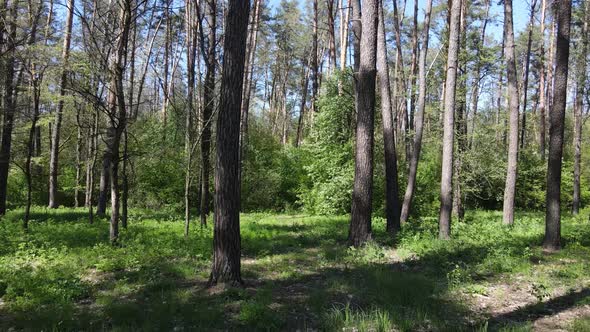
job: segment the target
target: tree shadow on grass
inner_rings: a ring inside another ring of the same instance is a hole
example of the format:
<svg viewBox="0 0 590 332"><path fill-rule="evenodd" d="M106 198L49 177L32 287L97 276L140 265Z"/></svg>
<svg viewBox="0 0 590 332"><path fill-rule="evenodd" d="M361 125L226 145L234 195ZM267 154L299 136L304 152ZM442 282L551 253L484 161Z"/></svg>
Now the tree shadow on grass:
<svg viewBox="0 0 590 332"><path fill-rule="evenodd" d="M509 326L521 324L536 320L541 318L558 314L564 311L575 307L581 303L590 300L590 288L585 288L575 291L571 291L561 296L556 297L546 301L528 305L519 308L513 311L492 317L489 321L489 327L494 330L507 326Z"/></svg>

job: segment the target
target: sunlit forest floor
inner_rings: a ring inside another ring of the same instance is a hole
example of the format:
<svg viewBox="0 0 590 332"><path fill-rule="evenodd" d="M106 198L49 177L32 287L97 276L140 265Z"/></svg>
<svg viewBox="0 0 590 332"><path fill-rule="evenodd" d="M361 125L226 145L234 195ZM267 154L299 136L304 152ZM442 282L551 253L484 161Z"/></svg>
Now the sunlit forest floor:
<svg viewBox="0 0 590 332"><path fill-rule="evenodd" d="M501 226L501 214L494 212L471 212L462 223L454 222L452 241L436 241L437 221L433 216L405 225L394 248L384 230L384 220L374 219L375 242L360 251L346 247L348 217L314 217L294 215L248 214L242 216L243 276L246 284L244 288L206 288L210 263L212 236L211 226L202 230L194 223L188 240L184 238L181 216L173 213L132 211L128 230L122 230L120 247L112 247L108 241L108 224L105 218L89 226L85 210L36 208L28 235L23 233L20 223L22 211L11 211L0 223L0 329L53 330L250 330L409 331L505 330L516 331L590 331L590 226L586 212L576 219L566 215L563 221L564 251L546 256L539 247L544 229L542 214L519 213L514 227Z"/></svg>

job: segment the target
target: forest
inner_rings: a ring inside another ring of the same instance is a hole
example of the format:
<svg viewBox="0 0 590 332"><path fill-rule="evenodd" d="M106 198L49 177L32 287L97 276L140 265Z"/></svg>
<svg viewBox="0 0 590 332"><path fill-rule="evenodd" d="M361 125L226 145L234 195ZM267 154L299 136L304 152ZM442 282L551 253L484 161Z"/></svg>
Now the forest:
<svg viewBox="0 0 590 332"><path fill-rule="evenodd" d="M0 331L586 331L590 331L590 117L589 47L590 0L0 0Z"/></svg>

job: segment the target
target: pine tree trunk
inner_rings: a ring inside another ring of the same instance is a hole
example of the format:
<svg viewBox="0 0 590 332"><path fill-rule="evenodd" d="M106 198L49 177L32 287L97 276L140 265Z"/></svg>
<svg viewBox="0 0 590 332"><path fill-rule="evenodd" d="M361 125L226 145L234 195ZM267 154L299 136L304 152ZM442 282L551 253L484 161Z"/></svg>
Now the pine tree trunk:
<svg viewBox="0 0 590 332"><path fill-rule="evenodd" d="M532 0L530 12L530 16L528 29L527 48L525 58L524 68L523 73L523 79L522 90L523 94L522 113L522 122L520 138L520 149L524 149L526 141L526 128L528 92L529 73L530 65L531 51L533 35L534 22L535 16L536 0Z"/></svg>
<svg viewBox="0 0 590 332"><path fill-rule="evenodd" d="M509 110L509 121L508 158L504 195L503 210L503 220L504 224L513 224L514 220L514 204L516 188L518 150L519 124L519 97L516 66L514 37L513 24L513 13L512 0L504 0L504 29L505 47L504 52L507 70L507 91Z"/></svg>
<svg viewBox="0 0 590 332"><path fill-rule="evenodd" d="M538 120L539 124L538 141L539 147L538 147L542 160L545 160L545 145L546 129L545 131L546 123L546 98L547 94L546 91L547 87L546 78L546 74L547 70L545 56L545 27L546 5L546 0L542 0L541 9L540 27L541 39L540 45L539 76L539 118Z"/></svg>
<svg viewBox="0 0 590 332"><path fill-rule="evenodd" d="M454 118L456 90L458 55L459 49L461 4L462 0L453 0L449 13L450 17L449 30L449 41L446 71L443 125L443 148L442 161L440 206L439 223L439 239L450 239L452 203L452 194L454 133Z"/></svg>
<svg viewBox="0 0 590 332"><path fill-rule="evenodd" d="M355 73L357 77L356 100L357 121L356 132L355 171L352 199L351 219L348 240L350 245L357 247L364 245L372 236L371 222L372 210L373 176L374 125L376 74L376 61L378 18L378 8L379 0L368 0L363 2L361 18L362 26L362 32L360 42L360 62L359 71Z"/></svg>
<svg viewBox="0 0 590 332"><path fill-rule="evenodd" d="M549 148L546 195L546 215L545 220L546 224L545 237L543 243L543 248L548 251L558 251L561 247L561 204L560 200L561 188L561 179L563 148L567 94L568 67L570 43L571 1L567 0L558 0L554 2L555 18L557 22L556 59L552 108L550 114L549 144Z"/></svg>
<svg viewBox="0 0 590 332"><path fill-rule="evenodd" d="M195 100L195 65L197 53L197 46L198 40L195 25L195 9L191 0L185 0L185 30L187 41L187 109L185 115L185 135L184 139L185 167L184 206L185 210L184 236L188 238L190 223L190 196L191 180L192 176L191 172L192 156L192 141L191 137L192 127L192 117L195 110L194 104Z"/></svg>
<svg viewBox="0 0 590 332"><path fill-rule="evenodd" d="M247 29L250 7L250 1L238 0L228 0L227 16L225 24L224 51L220 96L219 114L217 124L216 146L217 150L215 180L215 201L213 251L212 271L209 280L209 285L214 285L220 282L225 282L237 285L243 284L240 268L241 264L240 211L239 151L240 117L246 47Z"/></svg>

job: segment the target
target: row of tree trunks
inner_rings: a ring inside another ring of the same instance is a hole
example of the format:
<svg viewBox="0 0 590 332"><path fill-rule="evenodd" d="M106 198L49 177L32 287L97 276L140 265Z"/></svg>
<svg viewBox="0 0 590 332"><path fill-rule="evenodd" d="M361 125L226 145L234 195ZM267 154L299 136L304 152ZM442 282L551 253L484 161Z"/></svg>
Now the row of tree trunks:
<svg viewBox="0 0 590 332"><path fill-rule="evenodd" d="M52 134L50 154L49 173L49 208L56 208L60 205L57 201L59 162L60 135L63 116L64 102L64 98L66 93L67 75L67 69L70 52L71 38L74 10L74 0L68 0L67 7L68 8L66 22L66 26L64 34L64 41L62 51L62 57L63 67L60 81L59 94L60 99L59 99L54 122L52 129Z"/></svg>
<svg viewBox="0 0 590 332"><path fill-rule="evenodd" d="M377 48L377 72L379 80L379 87L381 98L381 110L383 131L386 186L385 196L386 200L386 228L389 233L394 235L401 229L400 224L400 205L398 193L399 190L398 181L397 156L396 151L391 98L389 72L389 68L387 58L387 48L385 34L385 27L383 11L383 4L379 0L378 17Z"/></svg>
<svg viewBox="0 0 590 332"><path fill-rule="evenodd" d="M415 133L413 141L412 155L409 161L408 178L402 207L400 217L400 221L403 223L408 221L416 184L416 178L422 143L424 124L424 119L426 96L426 60L428 52L430 23L432 7L432 0L427 0L424 22L422 34L422 45L420 54L418 67L419 87L417 106L415 116Z"/></svg>

